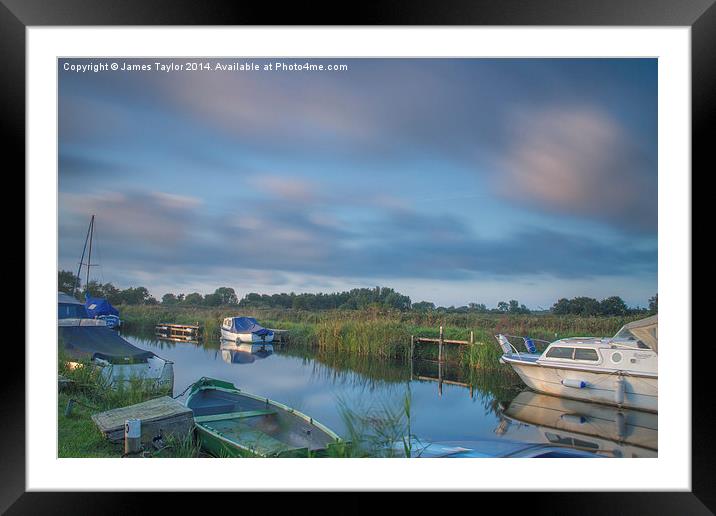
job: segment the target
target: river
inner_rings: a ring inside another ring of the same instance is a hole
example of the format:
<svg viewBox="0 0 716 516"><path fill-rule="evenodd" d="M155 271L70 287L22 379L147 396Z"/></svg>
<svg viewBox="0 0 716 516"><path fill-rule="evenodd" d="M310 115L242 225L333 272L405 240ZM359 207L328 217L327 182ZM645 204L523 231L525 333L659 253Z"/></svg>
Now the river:
<svg viewBox="0 0 716 516"><path fill-rule="evenodd" d="M232 382L240 389L276 400L308 414L343 436L348 434L346 414L358 414L368 421L390 413L403 416L406 397L410 400L410 432L423 443L438 442L496 453L507 443L530 443L543 446L554 445L594 452L606 457L655 457L657 453L657 415L635 411L620 411L615 408L541 395L522 388L520 380L504 371L490 372L467 371L457 364L439 365L429 361L404 362L370 358L326 356L307 350L277 345L271 353L251 353L217 339L199 343L158 340L152 335L122 332L122 336L137 346L174 362L174 394L178 395L200 377L205 376Z"/></svg>

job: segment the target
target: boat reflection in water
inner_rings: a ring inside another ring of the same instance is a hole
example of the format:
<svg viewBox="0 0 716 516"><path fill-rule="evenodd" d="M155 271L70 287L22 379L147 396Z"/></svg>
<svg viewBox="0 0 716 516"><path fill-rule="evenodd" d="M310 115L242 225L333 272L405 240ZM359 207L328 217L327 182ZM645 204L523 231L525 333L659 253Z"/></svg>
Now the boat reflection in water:
<svg viewBox="0 0 716 516"><path fill-rule="evenodd" d="M273 348L272 344L266 344L262 346L258 346L254 344L241 344L231 341L225 339L221 339L220 348L222 358L226 363L233 364L243 364L252 363L258 359L264 359L273 353Z"/></svg>
<svg viewBox="0 0 716 516"><path fill-rule="evenodd" d="M627 409L546 395L524 390L519 394L502 410L501 421L495 432L500 435L507 438L521 427L530 426L537 430L538 439L545 444L565 446L610 457L658 457L658 415L654 413Z"/></svg>

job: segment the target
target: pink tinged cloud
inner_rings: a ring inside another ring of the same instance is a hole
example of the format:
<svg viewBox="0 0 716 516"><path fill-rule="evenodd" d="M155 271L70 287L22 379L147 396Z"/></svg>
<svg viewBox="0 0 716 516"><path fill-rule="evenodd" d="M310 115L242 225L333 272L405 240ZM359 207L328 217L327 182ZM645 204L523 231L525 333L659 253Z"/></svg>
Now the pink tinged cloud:
<svg viewBox="0 0 716 516"><path fill-rule="evenodd" d="M579 107L571 109L563 108L521 113L514 117L514 141L500 165L501 173L497 180L498 192L504 197L526 203L553 213L584 217L631 229L643 230L656 228L656 165L644 156L638 145L618 122L605 113L593 108Z"/></svg>
<svg viewBox="0 0 716 516"><path fill-rule="evenodd" d="M125 193L110 192L91 195L62 194L62 204L71 213L78 216L86 216L88 221L91 214L97 214L96 231L101 231L105 239L127 239L154 247L171 246L177 245L187 239L193 212L201 203L200 199L161 192L129 192Z"/></svg>

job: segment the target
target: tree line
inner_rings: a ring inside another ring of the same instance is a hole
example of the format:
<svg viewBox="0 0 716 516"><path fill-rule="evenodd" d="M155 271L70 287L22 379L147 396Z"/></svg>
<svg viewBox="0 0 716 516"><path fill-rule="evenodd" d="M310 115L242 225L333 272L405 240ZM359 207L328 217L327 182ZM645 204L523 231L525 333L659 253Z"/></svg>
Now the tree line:
<svg viewBox="0 0 716 516"><path fill-rule="evenodd" d="M619 316L642 313L657 313L658 309L658 294L656 294L648 300L648 309L640 308L629 308L623 300L617 296L608 297L600 301L596 299L587 297L576 297L571 299L561 298L551 307L551 312L558 315L570 315L593 316L601 315L612 316Z"/></svg>
<svg viewBox="0 0 716 516"><path fill-rule="evenodd" d="M270 294L248 293L240 300L232 287L219 287L212 293L204 295L198 292L184 293L165 293L159 301L144 287L117 288L111 283L90 282L83 286L75 274L61 269L58 273L58 289L82 300L86 294L107 299L112 304L182 306L204 306L208 307L233 306L240 308L272 308L314 310L343 309L347 310L373 308L448 313L523 314L533 313L525 305L516 300L501 301L492 309L483 304L473 303L463 306L442 307L427 301L412 303L409 297L387 287L357 288L348 291L331 293L290 293ZM656 313L658 299L656 295L649 299L649 309L629 308L620 297L614 296L601 300L585 297L561 298L551 307L550 312L560 315L578 315L587 316L608 315L615 316L649 312Z"/></svg>

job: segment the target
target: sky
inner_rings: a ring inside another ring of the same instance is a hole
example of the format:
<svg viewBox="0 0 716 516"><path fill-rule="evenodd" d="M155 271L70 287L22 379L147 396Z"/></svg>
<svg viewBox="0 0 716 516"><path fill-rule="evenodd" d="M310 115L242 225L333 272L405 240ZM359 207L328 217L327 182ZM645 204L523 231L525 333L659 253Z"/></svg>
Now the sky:
<svg viewBox="0 0 716 516"><path fill-rule="evenodd" d="M193 59L59 60L58 167L59 207L59 268L76 271L91 214L96 214L91 278L123 288L144 285L159 300L164 293L209 293L221 286L233 287L240 297L249 292L334 292L357 287L390 286L418 301L426 300L445 306L483 303L490 307L513 298L533 309L547 308L560 298L621 296L630 306L645 306L657 290L657 60L648 59ZM276 70L276 62L323 64L324 71ZM219 66L253 63L259 70L221 70ZM176 70L188 61L206 65L204 70ZM337 63L348 69L326 70Z"/></svg>

